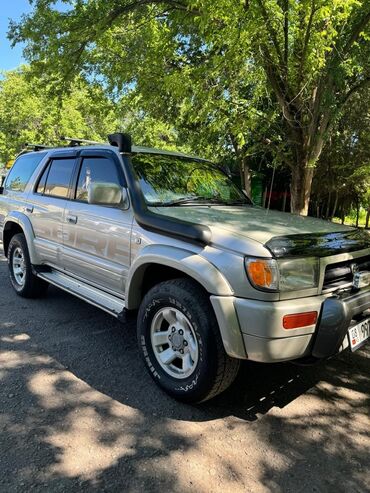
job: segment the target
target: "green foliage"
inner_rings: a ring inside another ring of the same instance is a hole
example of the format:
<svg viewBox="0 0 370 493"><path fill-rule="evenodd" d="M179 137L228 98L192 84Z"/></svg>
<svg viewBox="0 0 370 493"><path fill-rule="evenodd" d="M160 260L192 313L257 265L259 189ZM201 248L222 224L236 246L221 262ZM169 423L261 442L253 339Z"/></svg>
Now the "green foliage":
<svg viewBox="0 0 370 493"><path fill-rule="evenodd" d="M313 186L313 201L319 205L324 204L325 208L328 201L330 202L329 211L334 207L333 203L337 195L338 207L346 214L359 205L369 209L370 203L370 90L366 89L353 96L352 103L342 115L336 130L332 135L320 159Z"/></svg>
<svg viewBox="0 0 370 493"><path fill-rule="evenodd" d="M49 92L50 88L46 78L32 76L27 67L23 67L18 70L5 73L4 77L0 82L0 160L5 162L15 157L26 142L50 145L59 145L61 136L86 138L101 141L106 141L106 135L117 128L118 122L115 114L114 107L104 95L101 88L88 84L81 80L76 80L71 87L69 92L63 97L59 97Z"/></svg>
<svg viewBox="0 0 370 493"><path fill-rule="evenodd" d="M190 152L190 148L186 143L179 135L174 126L160 118L159 115L155 116L142 109L141 98L135 94L131 94L122 97L115 105L117 116L118 114L120 128L131 134L133 141L136 145L140 145L153 147L157 147L168 150L178 150L184 152Z"/></svg>
<svg viewBox="0 0 370 493"><path fill-rule="evenodd" d="M162 136L169 147L184 143L196 152L213 159L232 152L241 165L265 160L266 151L275 164L289 166L292 171L292 207L295 212L306 212L314 167L346 108L356 93L370 84L369 60L370 54L370 2L366 0L175 0L65 0L63 11L57 9L55 0L33 0L34 11L9 27L13 43L26 42L25 55L31 63L33 72L41 76L47 74L51 89L63 91L77 76L100 83L116 102L123 96L131 101L131 121L138 125L139 141L143 137L152 143ZM155 121L155 130L148 129Z"/></svg>
<svg viewBox="0 0 370 493"><path fill-rule="evenodd" d="M367 213L365 209L361 208L360 207L359 213L357 219L357 213L356 209L352 208L351 210L350 208L348 215L345 215L344 218L343 224L354 227L358 220L358 226L362 228L366 226L366 219ZM339 224L342 222L342 218L337 217L333 217L332 221Z"/></svg>
<svg viewBox="0 0 370 493"><path fill-rule="evenodd" d="M252 63L244 63L241 46L237 60L225 55L229 46L235 49L239 42L233 21L228 37L218 36L212 41L202 18L194 18L195 11L189 17L179 2L178 7L166 9L166 3L133 3L131 8L129 2L100 1L76 2L73 8L66 13L55 10L52 2L35 2L34 13L24 18L20 25L11 25L11 35L14 42L24 40L29 41L26 52L35 73L48 73L54 87L65 88L63 82L68 82L77 74L83 74L91 80L96 77L99 81L103 80L105 87L117 101L123 96L130 99L130 112L134 108L135 121L140 121L140 115L145 114L145 124L160 120L167 131L163 133L171 146L183 142L195 152L216 159L231 151L239 153L248 146L251 153L262 147L263 140L276 114L276 109L269 104L270 97L261 81L265 80L263 69ZM146 124L144 133L153 143L151 132ZM233 14L228 12L228 21L235 18ZM175 127L177 136L172 133ZM224 47L217 46L222 42Z"/></svg>

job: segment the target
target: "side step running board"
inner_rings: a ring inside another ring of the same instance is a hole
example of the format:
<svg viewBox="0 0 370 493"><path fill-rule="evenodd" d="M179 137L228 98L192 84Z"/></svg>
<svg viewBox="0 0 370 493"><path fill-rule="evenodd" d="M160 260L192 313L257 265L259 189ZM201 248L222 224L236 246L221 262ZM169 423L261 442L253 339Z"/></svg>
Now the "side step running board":
<svg viewBox="0 0 370 493"><path fill-rule="evenodd" d="M58 271L52 271L50 272L38 272L37 276L49 283L103 310L120 319L125 319L125 302L121 299L84 283Z"/></svg>

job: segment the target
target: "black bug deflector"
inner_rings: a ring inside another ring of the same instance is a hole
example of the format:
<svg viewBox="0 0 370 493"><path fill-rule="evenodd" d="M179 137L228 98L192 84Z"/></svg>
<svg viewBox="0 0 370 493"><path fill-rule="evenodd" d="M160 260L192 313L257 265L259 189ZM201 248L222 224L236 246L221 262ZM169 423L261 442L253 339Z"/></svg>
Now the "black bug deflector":
<svg viewBox="0 0 370 493"><path fill-rule="evenodd" d="M319 233L299 234L275 237L269 240L265 245L276 258L302 256L311 257L322 257L361 250L370 248L370 237L369 233L363 230L350 230L342 232Z"/></svg>

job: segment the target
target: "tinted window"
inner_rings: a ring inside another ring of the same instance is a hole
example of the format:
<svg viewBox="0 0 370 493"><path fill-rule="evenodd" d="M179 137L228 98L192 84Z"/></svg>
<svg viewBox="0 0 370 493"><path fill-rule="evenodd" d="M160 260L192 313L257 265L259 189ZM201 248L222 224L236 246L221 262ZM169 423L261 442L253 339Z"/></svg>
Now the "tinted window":
<svg viewBox="0 0 370 493"><path fill-rule="evenodd" d="M44 170L39 180L37 187L37 193L43 194L45 190L46 181L49 171L50 167L50 163L49 163Z"/></svg>
<svg viewBox="0 0 370 493"><path fill-rule="evenodd" d="M6 179L5 185L5 189L10 190L23 192L31 176L35 170L38 165L47 153L33 153L31 154L25 154L19 157L14 164L9 173Z"/></svg>
<svg viewBox="0 0 370 493"><path fill-rule="evenodd" d="M252 203L244 195L222 171L214 165L208 162L191 160L169 155L151 154L133 155L132 162L133 166L140 183L141 189L148 205L164 206L185 203L196 203L230 205L248 205Z"/></svg>
<svg viewBox="0 0 370 493"><path fill-rule="evenodd" d="M119 185L122 185L116 164L112 160L105 158L85 158L82 163L77 186L76 195L76 200L87 201L88 189L89 183L93 182L106 183L111 183Z"/></svg>
<svg viewBox="0 0 370 493"><path fill-rule="evenodd" d="M49 172L46 179L46 183L44 189L44 195L51 195L57 197L66 198L68 195L68 191L74 166L75 159L54 159L51 163Z"/></svg>

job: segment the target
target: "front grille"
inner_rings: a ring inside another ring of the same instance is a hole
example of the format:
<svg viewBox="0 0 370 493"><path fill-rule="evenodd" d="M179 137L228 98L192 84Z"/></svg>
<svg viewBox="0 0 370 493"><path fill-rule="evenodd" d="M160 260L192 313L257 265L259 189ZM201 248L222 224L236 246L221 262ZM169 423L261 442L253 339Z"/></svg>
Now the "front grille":
<svg viewBox="0 0 370 493"><path fill-rule="evenodd" d="M362 257L332 264L326 266L324 281L323 286L323 291L330 290L334 290L351 284L353 280L353 276L355 271L357 270L361 271L370 270L370 256L365 256L367 257Z"/></svg>

